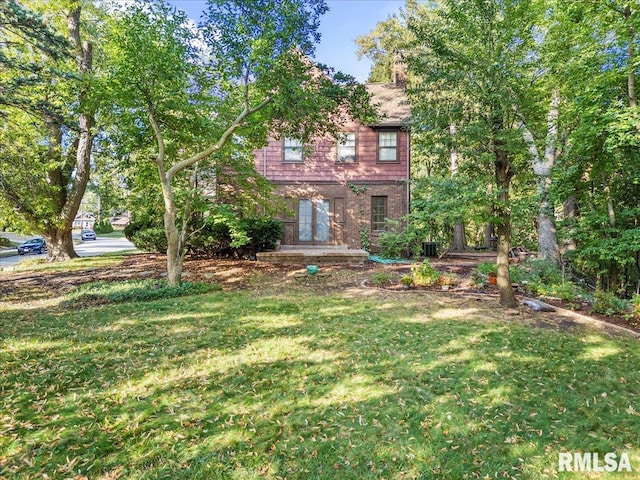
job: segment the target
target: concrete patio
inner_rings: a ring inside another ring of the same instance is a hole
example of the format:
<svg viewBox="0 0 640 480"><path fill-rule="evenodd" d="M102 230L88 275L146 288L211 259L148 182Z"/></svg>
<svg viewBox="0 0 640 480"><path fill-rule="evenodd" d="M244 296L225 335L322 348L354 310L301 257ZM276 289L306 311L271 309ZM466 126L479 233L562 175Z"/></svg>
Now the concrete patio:
<svg viewBox="0 0 640 480"><path fill-rule="evenodd" d="M258 253L256 258L260 261L275 263L310 264L362 264L368 260L369 255L365 250L357 249L350 249L345 246L311 246L289 245L284 245L278 250Z"/></svg>

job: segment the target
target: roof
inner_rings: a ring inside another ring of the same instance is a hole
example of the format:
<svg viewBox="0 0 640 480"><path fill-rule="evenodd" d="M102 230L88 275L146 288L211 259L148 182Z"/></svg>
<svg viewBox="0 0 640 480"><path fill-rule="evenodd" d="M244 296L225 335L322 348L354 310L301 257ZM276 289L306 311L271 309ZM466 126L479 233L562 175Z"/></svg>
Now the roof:
<svg viewBox="0 0 640 480"><path fill-rule="evenodd" d="M374 126L385 126L392 127L407 126L410 120L411 114L411 110L403 84L391 83L371 83L364 85L371 96L372 102L378 109L380 116L379 120Z"/></svg>

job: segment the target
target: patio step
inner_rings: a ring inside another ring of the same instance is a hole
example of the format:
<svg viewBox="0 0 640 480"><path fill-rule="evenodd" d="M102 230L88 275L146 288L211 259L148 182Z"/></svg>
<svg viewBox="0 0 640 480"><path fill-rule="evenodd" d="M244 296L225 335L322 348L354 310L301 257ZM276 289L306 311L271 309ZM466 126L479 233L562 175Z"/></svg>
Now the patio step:
<svg viewBox="0 0 640 480"><path fill-rule="evenodd" d="M301 246L282 246L280 250L261 252L257 254L257 260L272 263L311 264L363 264L368 260L369 256L368 252L358 249L350 249L338 246L317 247Z"/></svg>

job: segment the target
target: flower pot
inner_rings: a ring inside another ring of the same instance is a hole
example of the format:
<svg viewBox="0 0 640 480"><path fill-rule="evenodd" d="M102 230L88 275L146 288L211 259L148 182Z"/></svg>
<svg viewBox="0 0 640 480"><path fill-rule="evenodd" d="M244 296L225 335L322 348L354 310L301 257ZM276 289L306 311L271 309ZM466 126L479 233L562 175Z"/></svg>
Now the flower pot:
<svg viewBox="0 0 640 480"><path fill-rule="evenodd" d="M497 285L497 277L496 275L492 275L490 274L488 278L488 281L489 285Z"/></svg>

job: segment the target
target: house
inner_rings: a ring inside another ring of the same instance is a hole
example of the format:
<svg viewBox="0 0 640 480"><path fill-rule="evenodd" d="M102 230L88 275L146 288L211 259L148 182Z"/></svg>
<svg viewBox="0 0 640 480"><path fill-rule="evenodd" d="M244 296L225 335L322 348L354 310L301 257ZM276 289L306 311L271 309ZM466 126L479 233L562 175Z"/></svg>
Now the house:
<svg viewBox="0 0 640 480"><path fill-rule="evenodd" d="M282 215L284 230L283 245L336 245L362 249L370 241L374 246L377 235L385 229L386 219L399 220L408 213L411 146L408 125L410 113L403 82L368 84L367 88L380 113L379 121L372 125L363 125L353 121L342 128L338 138L319 138L312 146L302 145L298 140L291 138L270 141L267 146L256 152L256 170L276 187L276 193L284 197L288 211Z"/></svg>
<svg viewBox="0 0 640 480"><path fill-rule="evenodd" d="M92 229L95 223L95 216L91 213L86 212L82 212L75 216L72 227L74 229Z"/></svg>
<svg viewBox="0 0 640 480"><path fill-rule="evenodd" d="M130 224L130 218L128 213L127 213L122 216L114 217L110 218L110 223L112 227L116 230L122 230Z"/></svg>

